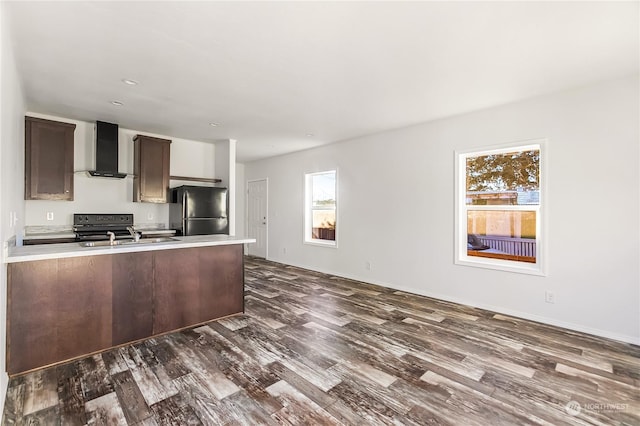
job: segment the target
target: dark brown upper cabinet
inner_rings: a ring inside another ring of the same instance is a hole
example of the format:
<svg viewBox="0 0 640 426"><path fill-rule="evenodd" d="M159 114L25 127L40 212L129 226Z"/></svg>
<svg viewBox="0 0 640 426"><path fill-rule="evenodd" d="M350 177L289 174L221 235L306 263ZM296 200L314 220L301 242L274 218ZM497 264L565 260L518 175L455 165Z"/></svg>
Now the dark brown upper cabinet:
<svg viewBox="0 0 640 426"><path fill-rule="evenodd" d="M170 156L170 140L163 139L141 135L134 136L134 181L133 202L168 203Z"/></svg>
<svg viewBox="0 0 640 426"><path fill-rule="evenodd" d="M74 133L76 125L31 117L25 117L25 200L59 200L72 201L74 196Z"/></svg>

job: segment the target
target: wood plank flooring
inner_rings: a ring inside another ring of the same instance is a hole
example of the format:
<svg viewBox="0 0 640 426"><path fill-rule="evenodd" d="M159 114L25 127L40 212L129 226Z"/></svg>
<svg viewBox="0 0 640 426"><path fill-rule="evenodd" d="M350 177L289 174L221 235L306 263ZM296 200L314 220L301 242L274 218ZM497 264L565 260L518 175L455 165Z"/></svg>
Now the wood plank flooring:
<svg viewBox="0 0 640 426"><path fill-rule="evenodd" d="M246 261L246 313L204 325L10 379L3 417L4 425L325 425L340 424L349 425L581 425L640 424L640 347L489 312L248 257Z"/></svg>

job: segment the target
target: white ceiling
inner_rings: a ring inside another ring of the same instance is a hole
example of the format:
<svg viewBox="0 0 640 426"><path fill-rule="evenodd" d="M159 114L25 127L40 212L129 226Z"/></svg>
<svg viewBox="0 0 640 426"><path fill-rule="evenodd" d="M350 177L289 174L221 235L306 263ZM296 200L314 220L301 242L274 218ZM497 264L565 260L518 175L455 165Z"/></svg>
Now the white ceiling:
<svg viewBox="0 0 640 426"><path fill-rule="evenodd" d="M193 2L144 1L140 2L8 2L7 6L17 65L23 81L29 111L89 121L111 121L123 127L170 136L205 141L230 138L238 140L238 161L249 161L480 109L639 72L638 2ZM138 80L137 87L121 83L124 78ZM112 106L112 99L125 103L120 107Z"/></svg>

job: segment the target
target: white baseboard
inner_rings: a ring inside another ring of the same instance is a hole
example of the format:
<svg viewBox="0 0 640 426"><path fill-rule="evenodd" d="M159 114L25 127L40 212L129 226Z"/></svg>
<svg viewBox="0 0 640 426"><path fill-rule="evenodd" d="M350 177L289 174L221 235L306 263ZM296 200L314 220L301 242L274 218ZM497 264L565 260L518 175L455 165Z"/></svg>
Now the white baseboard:
<svg viewBox="0 0 640 426"><path fill-rule="evenodd" d="M285 261L281 259L266 259L275 262L349 279L377 285L391 289L397 290L445 301L473 307L519 318L533 321L574 331L580 332L596 336L636 345L640 345L640 336L627 335L590 327L579 324L559 320L530 313L518 311L509 308L476 302L471 300L467 300L451 296L427 291L418 291L412 288L408 288L374 280L368 277L354 276L334 271L324 270L313 266L293 263Z"/></svg>

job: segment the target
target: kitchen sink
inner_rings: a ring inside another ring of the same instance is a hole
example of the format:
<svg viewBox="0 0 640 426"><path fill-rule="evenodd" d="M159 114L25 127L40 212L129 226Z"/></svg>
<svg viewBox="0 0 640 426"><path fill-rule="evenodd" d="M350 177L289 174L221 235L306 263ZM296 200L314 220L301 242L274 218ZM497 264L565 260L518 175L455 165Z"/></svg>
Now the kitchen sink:
<svg viewBox="0 0 640 426"><path fill-rule="evenodd" d="M179 240L169 237L159 237L155 238L143 238L137 241L131 240L117 240L112 243L108 240L98 241L90 241L78 243L83 247L97 247L120 246L143 245L159 243L163 243L179 241Z"/></svg>

